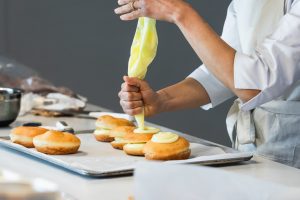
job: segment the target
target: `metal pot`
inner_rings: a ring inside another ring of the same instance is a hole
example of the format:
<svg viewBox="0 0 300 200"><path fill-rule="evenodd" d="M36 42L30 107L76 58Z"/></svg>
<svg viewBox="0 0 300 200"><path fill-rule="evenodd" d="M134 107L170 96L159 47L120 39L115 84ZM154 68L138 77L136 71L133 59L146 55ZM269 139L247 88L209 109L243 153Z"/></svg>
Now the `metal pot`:
<svg viewBox="0 0 300 200"><path fill-rule="evenodd" d="M22 91L18 89L8 88L0 88L0 126L3 127L3 126L7 126L13 122L17 117L19 113L20 109L21 99Z"/></svg>

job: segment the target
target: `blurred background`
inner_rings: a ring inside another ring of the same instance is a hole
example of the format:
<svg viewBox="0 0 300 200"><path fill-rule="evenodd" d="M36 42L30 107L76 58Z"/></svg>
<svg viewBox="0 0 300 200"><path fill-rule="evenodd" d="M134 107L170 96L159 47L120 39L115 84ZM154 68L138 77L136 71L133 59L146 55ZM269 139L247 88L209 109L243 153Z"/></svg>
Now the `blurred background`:
<svg viewBox="0 0 300 200"><path fill-rule="evenodd" d="M14 59L38 71L42 76L59 86L66 86L78 93L88 98L91 103L120 112L119 100L117 95L122 81L122 76L126 74L130 48L136 25L136 21L128 22L123 22L112 12L117 5L117 0L90 0L86 1L80 0L28 0L24 1L16 0L0 0L0 54ZM155 90L175 83L183 79L201 64L201 60L198 58L175 25L158 21L157 26L159 37L159 44L157 57L149 69L146 80L152 85ZM147 119L158 124L225 145L230 146L229 138L226 131L225 119L232 100L212 110L206 111L199 109L189 110L163 114ZM192 0L189 1L220 35L221 33L227 10L230 0L214 0L206 1Z"/></svg>

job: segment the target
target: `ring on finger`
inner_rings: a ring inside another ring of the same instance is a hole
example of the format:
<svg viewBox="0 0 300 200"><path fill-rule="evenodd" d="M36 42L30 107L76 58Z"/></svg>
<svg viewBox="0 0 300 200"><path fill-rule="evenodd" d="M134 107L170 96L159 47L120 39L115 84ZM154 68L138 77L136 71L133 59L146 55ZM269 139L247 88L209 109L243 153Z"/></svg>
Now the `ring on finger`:
<svg viewBox="0 0 300 200"><path fill-rule="evenodd" d="M138 9L134 6L135 0L134 0L130 2L130 6L133 12L134 11Z"/></svg>

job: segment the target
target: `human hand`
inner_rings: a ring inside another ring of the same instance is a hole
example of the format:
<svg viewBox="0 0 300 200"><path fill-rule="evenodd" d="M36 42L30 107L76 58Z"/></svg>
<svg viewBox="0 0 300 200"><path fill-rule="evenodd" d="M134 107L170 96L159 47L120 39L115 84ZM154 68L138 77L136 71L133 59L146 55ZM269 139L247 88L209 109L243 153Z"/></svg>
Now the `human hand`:
<svg viewBox="0 0 300 200"><path fill-rule="evenodd" d="M144 107L144 109L145 116L151 116L159 112L159 94L152 89L146 81L141 80L137 78L132 78L127 76L123 76L124 82L121 86L121 90L118 95L120 99L120 104L122 107L124 112L130 115L136 115L142 113Z"/></svg>
<svg viewBox="0 0 300 200"><path fill-rule="evenodd" d="M181 12L184 7L188 5L185 1L181 0L118 0L119 7L115 9L115 13L119 15L121 19L126 21L128 20L132 20L136 19L140 17L149 17L154 19L166 21L171 22L175 22L177 17L183 12Z"/></svg>

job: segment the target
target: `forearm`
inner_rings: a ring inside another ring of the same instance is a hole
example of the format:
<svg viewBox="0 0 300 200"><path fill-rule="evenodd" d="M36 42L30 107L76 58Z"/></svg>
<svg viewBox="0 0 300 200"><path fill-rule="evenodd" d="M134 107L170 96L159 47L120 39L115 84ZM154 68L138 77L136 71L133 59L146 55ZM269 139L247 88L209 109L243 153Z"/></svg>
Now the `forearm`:
<svg viewBox="0 0 300 200"><path fill-rule="evenodd" d="M245 101L249 100L260 92L256 90L244 90L236 89L234 83L234 59L236 51L220 38L195 10L185 3L181 5L181 9L177 9L178 14L176 16L174 22L180 29L196 53L206 66L210 72L214 74L222 83L236 94L240 98Z"/></svg>
<svg viewBox="0 0 300 200"><path fill-rule="evenodd" d="M173 111L190 108L196 108L206 104L210 103L210 100L208 95L206 91L202 85L198 82L192 78L188 78L178 83L171 86L165 88L159 91L158 92L159 99L158 112L166 112Z"/></svg>

